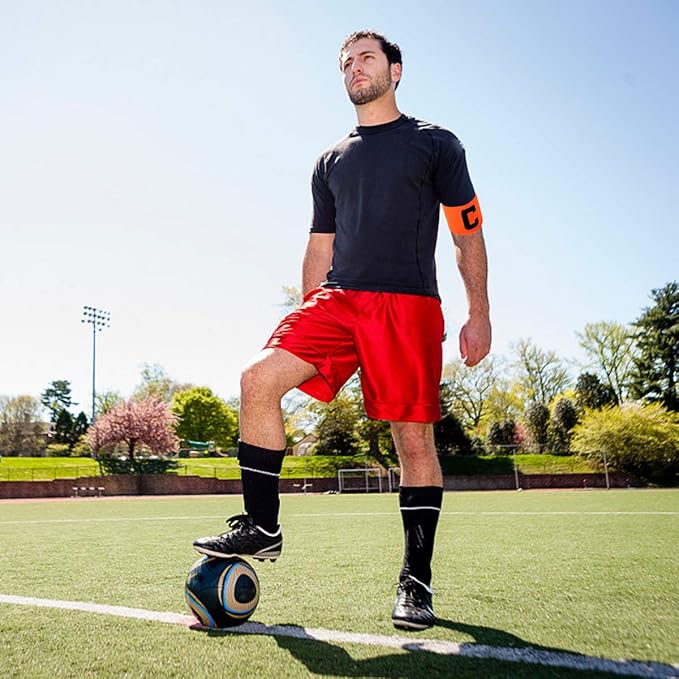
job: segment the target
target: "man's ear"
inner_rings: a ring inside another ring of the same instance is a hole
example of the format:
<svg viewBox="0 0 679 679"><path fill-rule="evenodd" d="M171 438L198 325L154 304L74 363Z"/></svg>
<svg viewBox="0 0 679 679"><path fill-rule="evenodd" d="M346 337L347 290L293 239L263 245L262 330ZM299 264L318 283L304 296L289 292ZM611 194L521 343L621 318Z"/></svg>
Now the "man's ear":
<svg viewBox="0 0 679 679"><path fill-rule="evenodd" d="M400 81L402 73L402 65L397 63L390 65L391 71L391 77L392 81L396 82Z"/></svg>

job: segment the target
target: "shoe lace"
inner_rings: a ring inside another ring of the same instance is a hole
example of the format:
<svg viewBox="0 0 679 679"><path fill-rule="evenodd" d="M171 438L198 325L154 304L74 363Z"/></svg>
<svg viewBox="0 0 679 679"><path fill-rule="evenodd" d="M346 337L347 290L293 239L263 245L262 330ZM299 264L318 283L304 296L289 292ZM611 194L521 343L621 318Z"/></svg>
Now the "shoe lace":
<svg viewBox="0 0 679 679"><path fill-rule="evenodd" d="M226 519L226 523L229 527L229 532L236 532L251 527L253 524L252 516L251 518L248 514L242 513L244 514L235 515L230 517Z"/></svg>

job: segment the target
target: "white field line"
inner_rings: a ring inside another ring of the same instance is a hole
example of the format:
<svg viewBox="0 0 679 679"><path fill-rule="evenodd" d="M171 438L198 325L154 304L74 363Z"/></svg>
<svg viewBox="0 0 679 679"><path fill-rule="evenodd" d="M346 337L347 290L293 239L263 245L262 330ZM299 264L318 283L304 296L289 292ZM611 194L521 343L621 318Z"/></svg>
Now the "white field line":
<svg viewBox="0 0 679 679"><path fill-rule="evenodd" d="M392 648L415 652L424 651L442 655L494 660L565 668L578 670L607 672L619 675L663 679L679 677L679 665L631 660L614 660L568 652L548 651L530 647L518 648L499 647L469 643L460 644L444 640L356 633L282 625L269 625L248 622L230 630L219 630L226 634L247 634L289 637L343 644L354 644ZM71 610L187 626L196 626L196 618L181 614L83 602L65 601L0 594L0 603Z"/></svg>
<svg viewBox="0 0 679 679"><path fill-rule="evenodd" d="M86 523L108 523L148 521L167 521L190 520L204 520L225 519L225 514L218 515L194 516L181 515L177 516L137 517L91 517L60 519L44 519L14 520L0 521L0 525L27 524L53 524Z"/></svg>
<svg viewBox="0 0 679 679"><path fill-rule="evenodd" d="M550 516L575 515L592 516L605 515L638 516L647 515L654 516L658 515L679 516L679 511L442 511L440 516ZM365 516L393 516L399 511L395 508L394 512L354 512L332 513L299 513L289 515L295 517L342 517Z"/></svg>
<svg viewBox="0 0 679 679"><path fill-rule="evenodd" d="M443 511L442 516L579 516L679 516L679 511L523 511ZM188 515L143 517L94 517L51 519L0 520L0 525L49 524L88 523L107 523L147 521L210 520L226 518L224 514L195 516ZM390 512L339 512L317 513L298 513L287 515L293 518L324 518L398 516L398 508Z"/></svg>

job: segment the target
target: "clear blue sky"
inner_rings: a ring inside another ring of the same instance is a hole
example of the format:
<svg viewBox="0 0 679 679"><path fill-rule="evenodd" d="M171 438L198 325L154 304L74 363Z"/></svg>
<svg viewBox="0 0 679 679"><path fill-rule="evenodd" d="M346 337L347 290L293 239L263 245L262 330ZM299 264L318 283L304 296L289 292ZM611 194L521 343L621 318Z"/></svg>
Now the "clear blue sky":
<svg viewBox="0 0 679 679"><path fill-rule="evenodd" d="M568 358L579 355L575 331L594 320L632 321L648 303L650 291L679 276L679 227L675 210L679 193L679 3L673 0L567 1L318 2L60 1L0 1L0 33L0 395L39 394L52 379L70 379L76 399L88 411L91 382L91 333L79 320L85 304L110 310L113 324L98 337L98 388L131 393L143 363L160 363L176 380L208 385L224 398L237 394L240 366L262 346L280 316L281 285L297 285L310 217L309 178L315 157L356 123L336 66L338 48L345 35L364 26L381 30L402 46L405 73L397 94L401 111L449 127L465 142L472 177L484 211L496 353L507 354L510 342L524 336ZM440 284L449 331L445 359L456 358L456 335L466 307L448 232L442 227L438 253Z"/></svg>

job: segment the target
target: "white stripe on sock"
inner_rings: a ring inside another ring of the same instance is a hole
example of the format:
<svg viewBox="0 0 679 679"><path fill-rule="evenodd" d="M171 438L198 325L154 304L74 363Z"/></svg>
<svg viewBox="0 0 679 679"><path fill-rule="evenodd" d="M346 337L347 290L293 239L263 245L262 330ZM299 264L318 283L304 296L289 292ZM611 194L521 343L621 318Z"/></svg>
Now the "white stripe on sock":
<svg viewBox="0 0 679 679"><path fill-rule="evenodd" d="M279 525L277 530L273 533L267 531L260 526L256 525L257 530L270 537L277 537L281 534L281 529L280 525Z"/></svg>
<svg viewBox="0 0 679 679"><path fill-rule="evenodd" d="M280 477L280 474L257 469L243 466L240 466L241 471L247 471L275 477Z"/></svg>
<svg viewBox="0 0 679 679"><path fill-rule="evenodd" d="M400 506L400 510L403 511L426 510L431 510L439 512L441 511L441 507L429 506L420 506L412 507Z"/></svg>

